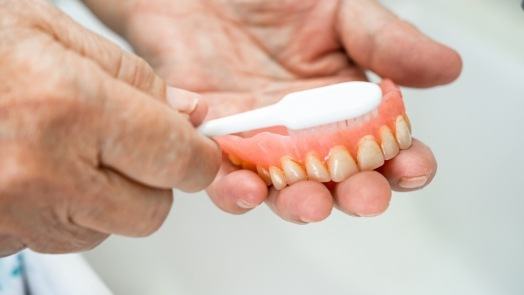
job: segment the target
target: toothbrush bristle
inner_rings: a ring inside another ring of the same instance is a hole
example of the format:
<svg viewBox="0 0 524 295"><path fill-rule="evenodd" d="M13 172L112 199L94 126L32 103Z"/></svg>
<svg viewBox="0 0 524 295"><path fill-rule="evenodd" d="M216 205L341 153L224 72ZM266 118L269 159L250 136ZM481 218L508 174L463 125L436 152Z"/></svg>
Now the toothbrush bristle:
<svg viewBox="0 0 524 295"><path fill-rule="evenodd" d="M378 110L374 110L359 117L349 119L332 123L322 125L309 128L293 130L288 128L288 134L291 136L302 136L308 134L315 134L330 133L349 128L350 127L357 127L366 124L378 115Z"/></svg>

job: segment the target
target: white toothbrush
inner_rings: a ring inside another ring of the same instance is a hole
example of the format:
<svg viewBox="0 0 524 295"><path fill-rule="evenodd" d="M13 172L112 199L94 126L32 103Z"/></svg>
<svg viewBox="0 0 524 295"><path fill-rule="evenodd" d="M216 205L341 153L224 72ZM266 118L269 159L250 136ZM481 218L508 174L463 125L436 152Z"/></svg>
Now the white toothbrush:
<svg viewBox="0 0 524 295"><path fill-rule="evenodd" d="M330 85L288 94L275 104L245 112L205 122L197 129L204 135L212 137L278 126L283 126L290 130L300 130L360 117L376 109L381 101L382 93L380 87L376 84L368 82L353 81Z"/></svg>

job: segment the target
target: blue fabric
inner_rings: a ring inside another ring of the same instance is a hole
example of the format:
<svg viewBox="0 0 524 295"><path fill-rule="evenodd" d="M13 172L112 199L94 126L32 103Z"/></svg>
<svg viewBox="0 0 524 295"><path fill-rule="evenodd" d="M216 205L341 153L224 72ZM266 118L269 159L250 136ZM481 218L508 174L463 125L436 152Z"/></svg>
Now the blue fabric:
<svg viewBox="0 0 524 295"><path fill-rule="evenodd" d="M0 259L0 295L25 295L24 280L24 269L23 254L18 254Z"/></svg>

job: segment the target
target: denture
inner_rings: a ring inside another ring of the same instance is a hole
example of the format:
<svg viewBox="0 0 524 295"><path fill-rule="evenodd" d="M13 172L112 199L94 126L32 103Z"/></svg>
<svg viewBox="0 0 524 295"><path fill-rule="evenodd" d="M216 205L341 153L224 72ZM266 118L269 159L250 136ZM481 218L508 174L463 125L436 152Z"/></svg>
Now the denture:
<svg viewBox="0 0 524 295"><path fill-rule="evenodd" d="M283 127L276 127L265 130L238 135L228 135L215 138L234 165L256 172L268 185L272 185L278 190L282 189L291 184L304 180L314 180L320 182L342 182L357 172L373 170L382 166L385 162L395 157L401 150L410 148L412 142L410 121L406 115L401 93L397 86L391 80L383 80L380 85L382 90L383 96L379 107L370 113L358 118L298 131L290 131Z"/></svg>

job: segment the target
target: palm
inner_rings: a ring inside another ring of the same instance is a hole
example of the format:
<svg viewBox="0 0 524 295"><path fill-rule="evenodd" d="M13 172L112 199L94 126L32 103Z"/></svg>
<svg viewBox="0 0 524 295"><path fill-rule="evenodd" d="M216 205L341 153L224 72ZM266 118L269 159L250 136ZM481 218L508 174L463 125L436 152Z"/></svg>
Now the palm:
<svg viewBox="0 0 524 295"><path fill-rule="evenodd" d="M369 69L381 76L386 76L403 85L425 87L448 83L458 76L461 66L460 57L452 50L431 40L384 8L375 0L134 0L136 4L130 11L125 31L128 39L139 53L172 85L202 93L210 106L209 118L247 110L274 102L287 92L346 80L365 79L364 69ZM422 187L428 183L435 173L436 163L431 151L416 139L412 147L386 163L380 174L374 171L359 173L338 184L331 193L322 183L310 181L298 182L278 192L267 187L257 174L247 170L238 170L225 160L216 180L208 189L209 196L220 208L233 213L245 212L264 201L282 218L296 222L318 221L328 216L334 204L345 212L361 215L374 215L386 210L392 189L407 191Z"/></svg>
<svg viewBox="0 0 524 295"><path fill-rule="evenodd" d="M175 86L204 93L210 105L210 116L214 117L236 112L270 103L290 91L343 80L363 79L364 75L348 58L337 37L335 27L337 1L292 0L288 1L261 1L257 4L243 4L232 1L230 5L221 5L216 1L177 1L166 3L147 1L133 14L128 32L131 42L138 44L138 52L151 63L158 73Z"/></svg>

